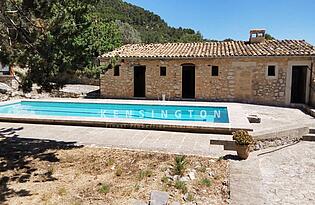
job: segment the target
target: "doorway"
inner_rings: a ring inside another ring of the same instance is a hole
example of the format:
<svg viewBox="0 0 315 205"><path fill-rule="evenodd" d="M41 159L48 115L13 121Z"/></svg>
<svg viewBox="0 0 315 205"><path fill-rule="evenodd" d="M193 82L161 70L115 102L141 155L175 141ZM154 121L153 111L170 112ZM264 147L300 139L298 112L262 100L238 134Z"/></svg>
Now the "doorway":
<svg viewBox="0 0 315 205"><path fill-rule="evenodd" d="M300 103L304 104L306 101L306 94L307 70L307 66L293 66L292 69L292 76L291 95L291 103Z"/></svg>
<svg viewBox="0 0 315 205"><path fill-rule="evenodd" d="M182 68L182 98L186 98L193 99L195 98L195 66L193 65L183 65Z"/></svg>
<svg viewBox="0 0 315 205"><path fill-rule="evenodd" d="M146 67L144 66L135 66L134 69L134 97L145 97L145 75Z"/></svg>

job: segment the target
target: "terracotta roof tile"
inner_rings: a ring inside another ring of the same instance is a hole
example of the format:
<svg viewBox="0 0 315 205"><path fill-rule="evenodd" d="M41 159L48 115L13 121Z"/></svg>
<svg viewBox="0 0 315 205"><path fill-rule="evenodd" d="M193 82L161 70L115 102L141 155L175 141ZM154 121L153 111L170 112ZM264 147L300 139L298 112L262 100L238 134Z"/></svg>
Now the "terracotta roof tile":
<svg viewBox="0 0 315 205"><path fill-rule="evenodd" d="M182 58L205 57L227 57L250 56L315 56L315 47L302 40L268 40L262 43L251 43L244 41L215 42L186 43L176 43L154 44L129 44L101 56L101 57L106 58L117 56L123 58Z"/></svg>

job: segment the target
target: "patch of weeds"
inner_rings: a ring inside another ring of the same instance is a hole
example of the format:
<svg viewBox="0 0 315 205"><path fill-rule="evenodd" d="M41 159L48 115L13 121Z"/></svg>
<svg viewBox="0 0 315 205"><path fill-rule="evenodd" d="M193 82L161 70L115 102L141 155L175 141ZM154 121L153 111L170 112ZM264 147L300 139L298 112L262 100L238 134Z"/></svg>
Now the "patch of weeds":
<svg viewBox="0 0 315 205"><path fill-rule="evenodd" d="M61 196L65 196L67 192L67 190L63 187L62 187L58 189L58 195Z"/></svg>
<svg viewBox="0 0 315 205"><path fill-rule="evenodd" d="M187 163L186 156L176 156L174 160L174 164L172 166L173 170L173 174L176 175L178 175L183 176L186 169Z"/></svg>
<svg viewBox="0 0 315 205"><path fill-rule="evenodd" d="M137 191L141 190L140 189L140 185L139 184L135 184L134 186L134 190Z"/></svg>
<svg viewBox="0 0 315 205"><path fill-rule="evenodd" d="M192 202L195 201L195 198L193 194L191 193L187 193L186 199L188 202Z"/></svg>
<svg viewBox="0 0 315 205"><path fill-rule="evenodd" d="M144 179L152 176L153 174L154 173L150 170L140 170L138 177L138 178L140 181Z"/></svg>
<svg viewBox="0 0 315 205"><path fill-rule="evenodd" d="M224 160L224 156L222 156L218 158L217 161L221 161Z"/></svg>
<svg viewBox="0 0 315 205"><path fill-rule="evenodd" d="M187 193L188 191L188 189L185 182L177 180L175 183L175 185L174 185L176 189L180 190L183 194Z"/></svg>
<svg viewBox="0 0 315 205"><path fill-rule="evenodd" d="M106 162L107 166L111 166L114 165L115 161L111 158L109 158Z"/></svg>
<svg viewBox="0 0 315 205"><path fill-rule="evenodd" d="M211 180L207 178L203 178L200 182L200 184L207 187L211 187L212 185L212 181Z"/></svg>
<svg viewBox="0 0 315 205"><path fill-rule="evenodd" d="M115 174L118 178L119 177L122 175L123 171L123 170L119 165L116 169Z"/></svg>
<svg viewBox="0 0 315 205"><path fill-rule="evenodd" d="M204 173L206 172L207 168L207 167L203 165L197 169L199 170L197 171Z"/></svg>
<svg viewBox="0 0 315 205"><path fill-rule="evenodd" d="M166 184L166 183L170 182L169 181L168 177L164 176L163 176L161 180L162 182Z"/></svg>
<svg viewBox="0 0 315 205"><path fill-rule="evenodd" d="M100 193L105 194L109 193L110 191L110 185L108 184L104 183L100 186L99 191Z"/></svg>

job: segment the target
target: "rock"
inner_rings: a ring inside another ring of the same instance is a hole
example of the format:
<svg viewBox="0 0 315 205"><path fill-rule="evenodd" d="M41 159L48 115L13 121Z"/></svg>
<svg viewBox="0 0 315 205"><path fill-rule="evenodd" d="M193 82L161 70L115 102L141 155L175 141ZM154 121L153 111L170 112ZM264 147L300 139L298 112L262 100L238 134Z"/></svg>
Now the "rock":
<svg viewBox="0 0 315 205"><path fill-rule="evenodd" d="M180 178L180 176L179 175L175 175L170 178L174 181L181 179Z"/></svg>
<svg viewBox="0 0 315 205"><path fill-rule="evenodd" d="M27 93L23 95L27 98L31 98L33 96L29 93Z"/></svg>
<svg viewBox="0 0 315 205"><path fill-rule="evenodd" d="M0 83L0 93L4 94L9 93L13 92L12 91L12 88L6 84L4 83Z"/></svg>
<svg viewBox="0 0 315 205"><path fill-rule="evenodd" d="M228 186L228 180L224 180L223 182L222 180L222 185L224 186Z"/></svg>
<svg viewBox="0 0 315 205"><path fill-rule="evenodd" d="M184 182L187 182L191 179L187 176L183 176L185 177L182 177L178 180Z"/></svg>
<svg viewBox="0 0 315 205"><path fill-rule="evenodd" d="M210 177L214 177L216 175L211 171L209 171L208 174Z"/></svg>
<svg viewBox="0 0 315 205"><path fill-rule="evenodd" d="M197 179L196 178L195 172L191 171L191 173L190 171L188 175L191 180Z"/></svg>
<svg viewBox="0 0 315 205"><path fill-rule="evenodd" d="M169 194L167 192L153 191L151 193L150 201L150 205L167 205L168 200L169 198Z"/></svg>
<svg viewBox="0 0 315 205"><path fill-rule="evenodd" d="M15 97L20 95L20 93L16 91L15 91L11 93L11 97Z"/></svg>

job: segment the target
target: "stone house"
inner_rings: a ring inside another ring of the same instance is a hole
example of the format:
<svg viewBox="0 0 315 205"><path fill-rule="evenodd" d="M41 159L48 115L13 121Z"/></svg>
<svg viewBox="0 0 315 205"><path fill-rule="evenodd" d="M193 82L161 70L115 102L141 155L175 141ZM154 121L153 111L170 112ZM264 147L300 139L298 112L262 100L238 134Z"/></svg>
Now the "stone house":
<svg viewBox="0 0 315 205"><path fill-rule="evenodd" d="M265 30L251 30L249 41L211 42L188 43L142 44L126 45L99 57L100 63L106 65L114 58L117 62L115 66L111 66L100 77L101 96L105 98L125 98L160 99L164 97L168 100L192 99L210 101L229 101L284 105L313 102L313 92L312 83L315 58L315 47L302 40L265 40Z"/></svg>

